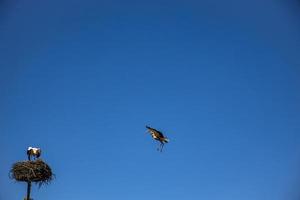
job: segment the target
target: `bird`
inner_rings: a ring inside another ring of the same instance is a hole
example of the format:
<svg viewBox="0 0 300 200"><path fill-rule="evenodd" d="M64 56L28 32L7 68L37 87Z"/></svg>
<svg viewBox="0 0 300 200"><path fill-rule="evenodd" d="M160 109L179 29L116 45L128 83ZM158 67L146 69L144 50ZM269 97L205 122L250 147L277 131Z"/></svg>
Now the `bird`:
<svg viewBox="0 0 300 200"><path fill-rule="evenodd" d="M163 133L155 129L148 126L146 126L148 132L151 134L152 138L160 142L160 144L159 148L156 149L161 152L162 152L162 150L164 146L164 144L169 142L169 139L163 135Z"/></svg>
<svg viewBox="0 0 300 200"><path fill-rule="evenodd" d="M31 160L31 156L32 157L36 159L39 158L41 154L41 150L40 148L32 147L28 147L27 152L28 160Z"/></svg>

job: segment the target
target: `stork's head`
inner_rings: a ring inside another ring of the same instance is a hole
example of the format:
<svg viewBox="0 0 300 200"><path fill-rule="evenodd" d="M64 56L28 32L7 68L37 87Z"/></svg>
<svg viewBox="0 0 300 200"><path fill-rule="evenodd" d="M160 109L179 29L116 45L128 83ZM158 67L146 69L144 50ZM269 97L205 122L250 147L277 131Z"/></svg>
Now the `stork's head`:
<svg viewBox="0 0 300 200"><path fill-rule="evenodd" d="M147 126L146 125L147 131L146 129L146 133L150 133L151 135L151 127Z"/></svg>
<svg viewBox="0 0 300 200"><path fill-rule="evenodd" d="M29 151L38 152L39 151L40 153L41 149L40 148L34 147L28 147L27 151L28 150Z"/></svg>

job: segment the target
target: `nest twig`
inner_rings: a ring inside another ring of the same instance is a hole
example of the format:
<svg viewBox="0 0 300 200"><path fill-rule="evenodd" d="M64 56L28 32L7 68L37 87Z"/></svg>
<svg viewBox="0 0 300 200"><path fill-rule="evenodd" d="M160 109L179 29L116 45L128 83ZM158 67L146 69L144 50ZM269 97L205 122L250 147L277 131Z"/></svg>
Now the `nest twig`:
<svg viewBox="0 0 300 200"><path fill-rule="evenodd" d="M51 182L54 176L51 169L45 162L40 159L36 159L38 160L30 161L23 161L13 164L12 168L10 171L10 176L11 178L17 180L15 181L28 182L33 182L39 185L40 186L44 184L47 184Z"/></svg>

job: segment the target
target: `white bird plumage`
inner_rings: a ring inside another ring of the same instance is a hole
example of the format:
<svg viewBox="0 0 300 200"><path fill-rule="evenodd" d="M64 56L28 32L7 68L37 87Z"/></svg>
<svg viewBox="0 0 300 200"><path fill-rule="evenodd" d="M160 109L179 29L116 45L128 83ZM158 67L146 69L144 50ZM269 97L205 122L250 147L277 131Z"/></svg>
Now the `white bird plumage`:
<svg viewBox="0 0 300 200"><path fill-rule="evenodd" d="M31 156L32 157L35 159L39 158L41 154L41 149L36 147L28 147L27 152L28 160L31 160Z"/></svg>

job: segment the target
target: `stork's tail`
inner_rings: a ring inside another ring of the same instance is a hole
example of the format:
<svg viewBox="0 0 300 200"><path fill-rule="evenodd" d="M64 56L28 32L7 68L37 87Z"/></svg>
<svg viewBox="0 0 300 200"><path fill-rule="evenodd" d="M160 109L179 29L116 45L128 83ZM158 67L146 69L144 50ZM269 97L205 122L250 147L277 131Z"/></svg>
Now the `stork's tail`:
<svg viewBox="0 0 300 200"><path fill-rule="evenodd" d="M164 138L164 142L167 143L169 142L169 139L168 138Z"/></svg>

